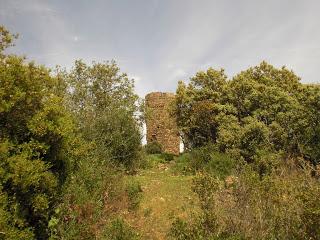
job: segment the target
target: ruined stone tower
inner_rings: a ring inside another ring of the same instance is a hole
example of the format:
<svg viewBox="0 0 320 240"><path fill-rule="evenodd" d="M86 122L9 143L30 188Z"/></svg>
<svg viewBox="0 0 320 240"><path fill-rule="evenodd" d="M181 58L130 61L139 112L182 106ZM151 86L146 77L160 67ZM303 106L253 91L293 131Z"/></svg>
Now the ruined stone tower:
<svg viewBox="0 0 320 240"><path fill-rule="evenodd" d="M175 97L176 96L172 93L153 92L146 95L145 99L147 112L146 115L147 139L147 144L153 141L157 141L162 147L164 152L170 153L178 155L180 151L180 139L178 130L175 119L170 115L169 109Z"/></svg>

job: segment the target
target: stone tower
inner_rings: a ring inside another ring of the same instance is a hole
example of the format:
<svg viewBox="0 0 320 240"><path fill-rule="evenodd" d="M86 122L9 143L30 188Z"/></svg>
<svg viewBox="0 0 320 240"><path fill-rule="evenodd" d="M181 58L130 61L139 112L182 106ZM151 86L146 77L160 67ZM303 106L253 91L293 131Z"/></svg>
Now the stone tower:
<svg viewBox="0 0 320 240"><path fill-rule="evenodd" d="M147 140L147 144L153 141L157 141L162 147L164 152L170 153L178 155L180 151L180 138L176 122L174 118L170 114L170 107L174 100L175 96L173 93L152 92L146 95L145 99L147 112L146 113Z"/></svg>

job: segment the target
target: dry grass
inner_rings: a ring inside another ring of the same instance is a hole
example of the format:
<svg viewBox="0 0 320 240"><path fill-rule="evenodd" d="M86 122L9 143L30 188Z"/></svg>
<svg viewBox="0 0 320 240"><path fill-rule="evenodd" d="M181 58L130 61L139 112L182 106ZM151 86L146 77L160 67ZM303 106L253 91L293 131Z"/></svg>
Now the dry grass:
<svg viewBox="0 0 320 240"><path fill-rule="evenodd" d="M153 168L146 170L141 170L137 175L128 177L127 181L134 180L139 181L143 190L143 198L139 209L134 213L128 213L125 217L129 223L137 229L141 234L143 239L166 239L166 235L170 229L173 218L176 217L186 218L190 212L196 208L194 202L196 198L195 194L191 191L192 176L173 175L171 168L174 163L157 163Z"/></svg>

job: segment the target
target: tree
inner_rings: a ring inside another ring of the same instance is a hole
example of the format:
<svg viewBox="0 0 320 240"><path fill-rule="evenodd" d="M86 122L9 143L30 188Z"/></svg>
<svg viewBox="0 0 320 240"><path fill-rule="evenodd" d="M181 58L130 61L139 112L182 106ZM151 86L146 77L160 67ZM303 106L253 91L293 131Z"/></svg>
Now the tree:
<svg viewBox="0 0 320 240"><path fill-rule="evenodd" d="M71 72L65 74L68 83L70 107L78 120L80 131L86 140L90 141L95 143L97 154L105 161L110 162L130 168L134 166L140 155L141 143L140 125L137 117L138 109L138 97L133 91L134 87L133 80L130 80L125 73L121 73L119 68L114 61L103 63L93 63L91 67L80 60L75 62L75 65Z"/></svg>
<svg viewBox="0 0 320 240"><path fill-rule="evenodd" d="M187 86L182 82L178 84L175 112L180 130L186 146L190 148L202 146L211 143L217 144L220 150L236 153L248 160L253 158L259 148L263 148L274 151L282 151L289 155L299 155L316 163L320 160L319 151L319 113L319 87L311 86L306 86L300 83L300 78L284 67L278 69L263 61L261 64L243 71L229 81L222 70L218 71L210 68L207 72L199 72L192 78ZM258 128L263 132L257 133Z"/></svg>
<svg viewBox="0 0 320 240"><path fill-rule="evenodd" d="M220 112L229 111L233 111L227 107L229 106L222 106L221 102L227 78L223 69L217 71L211 68L204 72L198 72L195 77L191 78L190 84L187 87L183 82L179 82L176 97L176 106L174 111L177 119L177 123L180 129L183 139L185 147L189 148L201 146L210 141L215 141L217 136L217 131L218 121L217 117Z"/></svg>
<svg viewBox="0 0 320 240"><path fill-rule="evenodd" d="M34 237L41 239L48 237L47 225L60 188L66 176L66 168L68 160L64 153L65 138L74 130L71 116L64 107L63 98L57 94L59 80L51 76L49 70L32 62L28 62L23 58L13 55L6 55L3 51L7 47L12 45L13 36L2 26L0 32L1 37L0 46L0 125L0 190L1 200L0 211L5 214L0 216L0 230L6 239L30 239Z"/></svg>

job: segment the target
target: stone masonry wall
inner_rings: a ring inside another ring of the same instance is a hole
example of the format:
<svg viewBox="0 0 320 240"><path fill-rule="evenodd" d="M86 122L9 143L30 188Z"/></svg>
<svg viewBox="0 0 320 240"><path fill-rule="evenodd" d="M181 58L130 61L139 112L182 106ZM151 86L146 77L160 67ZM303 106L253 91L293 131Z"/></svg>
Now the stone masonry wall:
<svg viewBox="0 0 320 240"><path fill-rule="evenodd" d="M146 113L147 139L147 143L154 141L156 141L162 145L164 152L170 153L178 155L180 151L180 139L178 130L175 119L171 117L169 112L169 108L173 101L176 96L172 93L153 92L146 95L145 99L147 112Z"/></svg>

